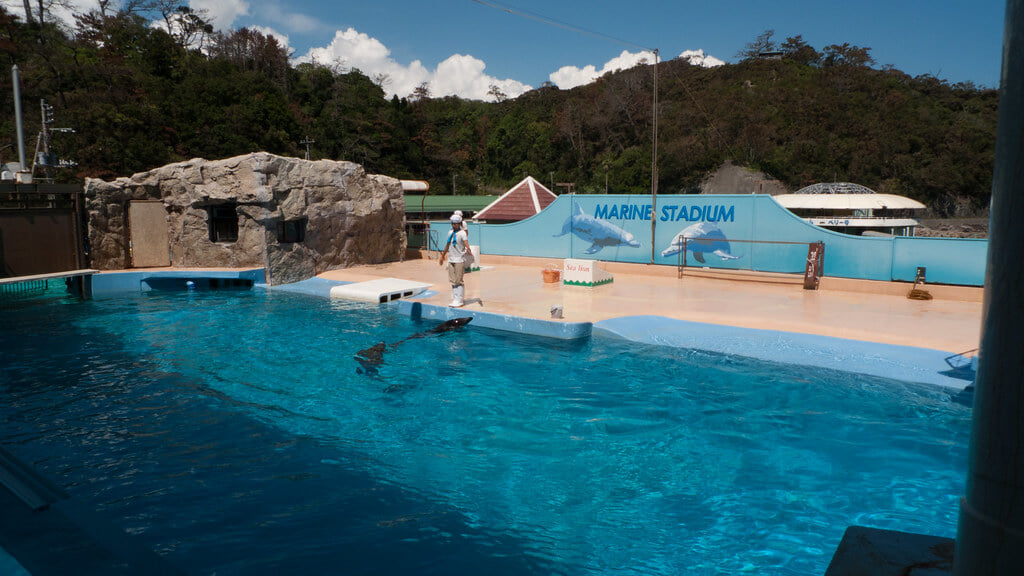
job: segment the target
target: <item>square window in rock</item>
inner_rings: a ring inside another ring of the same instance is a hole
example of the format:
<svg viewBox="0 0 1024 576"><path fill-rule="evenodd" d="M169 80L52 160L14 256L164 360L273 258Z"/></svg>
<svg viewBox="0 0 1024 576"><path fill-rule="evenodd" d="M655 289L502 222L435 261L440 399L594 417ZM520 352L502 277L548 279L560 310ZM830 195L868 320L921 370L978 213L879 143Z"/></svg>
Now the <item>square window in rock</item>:
<svg viewBox="0 0 1024 576"><path fill-rule="evenodd" d="M207 209L209 214L208 220L209 224L210 240L213 242L236 242L238 239L238 223L237 206L234 204L211 206Z"/></svg>
<svg viewBox="0 0 1024 576"><path fill-rule="evenodd" d="M280 243L300 243L304 241L307 219L305 218L293 220L279 221L277 225L277 241Z"/></svg>

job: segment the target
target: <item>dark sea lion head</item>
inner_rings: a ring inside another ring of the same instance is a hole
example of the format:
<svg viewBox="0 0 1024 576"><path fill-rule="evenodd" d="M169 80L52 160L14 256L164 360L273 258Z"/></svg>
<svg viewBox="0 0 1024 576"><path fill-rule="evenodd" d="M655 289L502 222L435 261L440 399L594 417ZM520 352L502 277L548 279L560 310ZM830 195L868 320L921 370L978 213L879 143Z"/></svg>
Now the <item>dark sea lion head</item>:
<svg viewBox="0 0 1024 576"><path fill-rule="evenodd" d="M461 317L448 320L442 323L433 329L432 332L436 332L440 333L461 328L463 327L472 321L472 317Z"/></svg>

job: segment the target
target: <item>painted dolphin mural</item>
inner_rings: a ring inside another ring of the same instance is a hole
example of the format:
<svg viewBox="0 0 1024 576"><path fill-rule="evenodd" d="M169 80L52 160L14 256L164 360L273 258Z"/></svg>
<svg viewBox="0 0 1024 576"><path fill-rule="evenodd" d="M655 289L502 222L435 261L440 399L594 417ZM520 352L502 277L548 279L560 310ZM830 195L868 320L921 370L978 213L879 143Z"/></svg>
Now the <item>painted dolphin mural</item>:
<svg viewBox="0 0 1024 576"><path fill-rule="evenodd" d="M715 254L723 260L732 260L740 258L731 254L730 247L726 237L716 224L709 222L701 222L687 227L677 234L666 249L661 252L663 257L672 256L680 253L683 248L683 239L686 238L686 249L693 254L696 261L700 263L705 263L704 254L709 253Z"/></svg>
<svg viewBox="0 0 1024 576"><path fill-rule="evenodd" d="M582 240L592 244L584 253L593 254L608 246L627 246L637 248L641 246L640 242L635 239L633 235L605 220L598 219L585 214L580 206L574 200L572 216L566 220L560 233L552 236L559 237L571 232Z"/></svg>

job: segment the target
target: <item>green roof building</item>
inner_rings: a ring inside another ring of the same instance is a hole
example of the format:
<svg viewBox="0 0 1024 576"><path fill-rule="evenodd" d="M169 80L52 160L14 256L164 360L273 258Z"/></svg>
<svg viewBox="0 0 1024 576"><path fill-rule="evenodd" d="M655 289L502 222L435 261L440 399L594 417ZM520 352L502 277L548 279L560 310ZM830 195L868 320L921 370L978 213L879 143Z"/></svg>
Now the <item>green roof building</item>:
<svg viewBox="0 0 1024 576"><path fill-rule="evenodd" d="M407 193L405 197L405 211L406 229L409 248L426 248L425 242L426 234L430 221L442 221L447 220L455 210L461 210L465 219L472 219L476 213L496 200L498 196L448 195L411 194Z"/></svg>

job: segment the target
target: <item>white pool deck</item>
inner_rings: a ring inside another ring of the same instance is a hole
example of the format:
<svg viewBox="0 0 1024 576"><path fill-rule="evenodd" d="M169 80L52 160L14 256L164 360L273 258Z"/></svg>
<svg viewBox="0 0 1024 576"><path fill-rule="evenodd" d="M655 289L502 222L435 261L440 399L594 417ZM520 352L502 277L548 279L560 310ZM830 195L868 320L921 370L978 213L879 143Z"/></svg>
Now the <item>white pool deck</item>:
<svg viewBox="0 0 1024 576"><path fill-rule="evenodd" d="M613 283L590 287L543 283L542 270L546 267L560 267L561 260L489 256L482 255L482 270L466 275L466 305L463 309L551 321L551 306L562 306L563 318L556 322L594 322L632 316L654 316L710 324L840 338L868 342L932 349L952 354L977 349L981 333L983 287L923 286L935 297L931 300L910 300L906 296L912 286L905 283L859 281L824 277L818 290L803 290L801 276L770 274L716 272L688 268L680 280L674 267L633 264L599 263L600 267L614 275ZM333 281L356 282L391 277L431 284L430 291L416 301L446 307L451 297L446 271L436 260L421 257L394 263L360 266L324 272L318 276Z"/></svg>

